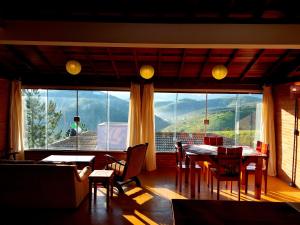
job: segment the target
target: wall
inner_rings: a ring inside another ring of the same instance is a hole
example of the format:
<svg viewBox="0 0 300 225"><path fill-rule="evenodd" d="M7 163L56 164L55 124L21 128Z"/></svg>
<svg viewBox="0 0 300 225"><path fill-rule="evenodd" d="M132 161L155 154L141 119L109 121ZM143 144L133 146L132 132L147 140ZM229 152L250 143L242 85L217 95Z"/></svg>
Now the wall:
<svg viewBox="0 0 300 225"><path fill-rule="evenodd" d="M275 122L276 136L277 158L277 162L278 176L282 179L287 182L291 182L292 172L293 149L294 137L294 112L295 100L290 95L290 84L276 85L273 90L274 100ZM300 188L300 147L299 136L298 139L298 143L299 143L297 152L298 156L298 163L296 173L296 185ZM298 107L300 104L298 100Z"/></svg>
<svg viewBox="0 0 300 225"><path fill-rule="evenodd" d="M0 156L2 156L4 150L7 149L8 145L8 139L9 113L9 108L10 88L10 84L9 80L0 78Z"/></svg>

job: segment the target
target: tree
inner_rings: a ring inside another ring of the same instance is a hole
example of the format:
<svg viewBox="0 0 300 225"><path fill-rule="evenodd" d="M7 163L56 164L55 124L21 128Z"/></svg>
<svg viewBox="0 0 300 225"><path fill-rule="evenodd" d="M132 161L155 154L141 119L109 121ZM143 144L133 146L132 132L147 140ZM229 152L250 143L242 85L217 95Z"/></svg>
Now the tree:
<svg viewBox="0 0 300 225"><path fill-rule="evenodd" d="M25 123L26 129L25 129L27 141L28 148L37 148L46 146L46 140L49 143L53 143L53 141L60 139L62 135L62 130L57 130L57 126L62 116L61 111L57 112L56 109L56 104L51 99L48 104L47 111L46 113L46 103L42 101L39 90L27 89L22 92L25 97Z"/></svg>

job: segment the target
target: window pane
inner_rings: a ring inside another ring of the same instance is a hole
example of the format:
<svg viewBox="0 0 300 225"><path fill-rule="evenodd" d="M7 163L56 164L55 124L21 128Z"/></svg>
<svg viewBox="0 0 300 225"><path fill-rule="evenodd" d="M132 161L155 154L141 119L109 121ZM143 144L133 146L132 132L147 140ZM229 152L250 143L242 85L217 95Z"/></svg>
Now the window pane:
<svg viewBox="0 0 300 225"><path fill-rule="evenodd" d="M77 91L67 90L48 90L48 106L47 129L48 149L55 149L72 150L77 149L77 139L76 135L81 131L77 129L76 123L74 123L74 118L77 114Z"/></svg>
<svg viewBox="0 0 300 225"><path fill-rule="evenodd" d="M260 139L261 117L262 95L256 94L240 94L239 97L239 105L238 103L239 108L237 108L237 113L239 114L236 127L236 144L241 145L245 145L254 147L256 145L256 141Z"/></svg>
<svg viewBox="0 0 300 225"><path fill-rule="evenodd" d="M187 143L191 144L195 143L199 143L202 141L203 137L204 128L203 121L205 117L205 94L180 93L178 93L177 101L176 106L176 119L177 135L177 139L183 143Z"/></svg>
<svg viewBox="0 0 300 225"><path fill-rule="evenodd" d="M207 107L209 123L207 127L207 135L219 135L224 137L223 141L224 145L235 145L235 128L236 112L237 94L208 94L208 102Z"/></svg>
<svg viewBox="0 0 300 225"><path fill-rule="evenodd" d="M109 108L108 115L109 113L108 129L107 133L109 134L107 137L107 143L109 143L108 148L110 150L125 150L127 146L127 137L128 119L129 103L130 97L130 93L128 92L119 92L113 91L115 92L108 92L108 102Z"/></svg>
<svg viewBox="0 0 300 225"><path fill-rule="evenodd" d="M47 115L46 110L46 96L47 92L45 90L33 89L25 89L22 93L24 105L24 114L25 136L24 140L25 144L25 148L35 149L42 148L46 148L46 118Z"/></svg>
<svg viewBox="0 0 300 225"><path fill-rule="evenodd" d="M156 143L156 148L157 152L170 151L174 151L173 145L176 138L176 103L177 93L154 93L155 120Z"/></svg>

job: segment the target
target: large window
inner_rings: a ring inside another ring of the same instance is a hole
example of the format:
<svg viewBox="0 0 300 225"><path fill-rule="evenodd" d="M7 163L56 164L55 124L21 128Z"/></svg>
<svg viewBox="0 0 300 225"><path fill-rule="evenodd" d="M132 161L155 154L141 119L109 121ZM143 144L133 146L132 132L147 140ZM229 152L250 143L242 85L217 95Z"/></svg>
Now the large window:
<svg viewBox="0 0 300 225"><path fill-rule="evenodd" d="M101 91L53 90L31 89L23 89L24 114L25 124L25 145L26 149L37 149L90 150L124 150L126 147L129 100L130 92ZM75 117L79 116L78 122Z"/></svg>
<svg viewBox="0 0 300 225"><path fill-rule="evenodd" d="M243 145L254 146L256 140L260 139L261 110L262 94L200 94L178 93L155 93L154 97L155 105L155 115L156 141L157 151L174 151L174 141L179 140L185 143L194 143L196 144L203 143L203 136L219 135L224 137L224 145Z"/></svg>

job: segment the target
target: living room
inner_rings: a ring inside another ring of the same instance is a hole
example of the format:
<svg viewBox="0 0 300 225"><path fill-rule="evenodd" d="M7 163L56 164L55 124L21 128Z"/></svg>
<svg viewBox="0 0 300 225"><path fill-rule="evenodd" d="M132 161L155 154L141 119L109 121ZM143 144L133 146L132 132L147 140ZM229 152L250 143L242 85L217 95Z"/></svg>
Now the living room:
<svg viewBox="0 0 300 225"><path fill-rule="evenodd" d="M149 142L143 170L140 176L142 188L129 185L125 195L119 196L116 192L111 198L111 213L106 211L106 190L99 185L96 203L90 212L88 197L79 201L78 209L66 216L62 211L55 211L55 218L42 210L38 219L50 224L86 223L123 224L148 223L173 224L172 199L216 200L216 189L212 194L207 187L204 172L201 178L200 193L193 197L190 183L183 185L180 193L175 183L176 167L175 141L182 141L184 145L202 145L206 136L222 136L225 146L245 146L256 148L257 141L264 140L270 145L268 195L264 194L264 179L262 173L249 176L248 194L244 194L244 183L242 187L241 201L284 202L299 202L299 169L297 155L298 128L299 30L297 13L292 10L296 3L276 5L274 0L262 6L259 15L256 4L232 2L224 6L228 10L226 14L220 5L213 10L209 2L177 3L171 7L166 3L153 3L154 7L146 10L141 2L124 4L117 1L113 3L92 3L89 7L55 10L54 4L46 10L35 10L25 5L23 13L11 4L4 7L0 22L0 67L1 71L0 86L1 105L0 116L0 151L3 158L16 156L17 160L32 160L37 168L44 166L39 162L51 155L95 156L94 162L88 165L97 170L105 169L107 153L124 161L127 147ZM221 200L237 200L237 187L233 186L233 193L221 185ZM66 68L69 59L79 63L80 73L71 75ZM221 66L227 71L225 78L213 78L212 70ZM142 78L139 70L144 66L153 73L153 77ZM80 164L74 169L74 162L70 162L70 174L85 167ZM18 176L21 181L39 185L35 180L23 180ZM273 104L266 100L269 93ZM78 177L87 176L84 170ZM32 217L29 221L38 222Z"/></svg>

